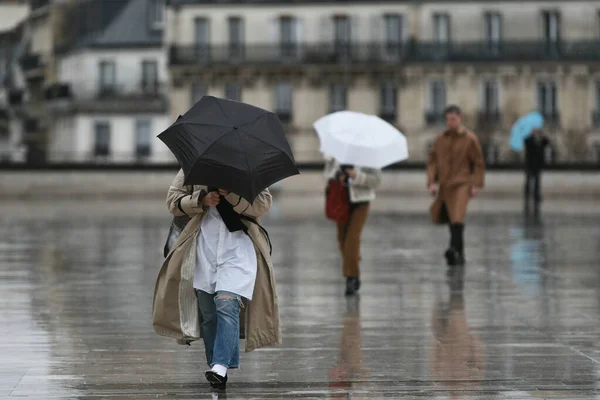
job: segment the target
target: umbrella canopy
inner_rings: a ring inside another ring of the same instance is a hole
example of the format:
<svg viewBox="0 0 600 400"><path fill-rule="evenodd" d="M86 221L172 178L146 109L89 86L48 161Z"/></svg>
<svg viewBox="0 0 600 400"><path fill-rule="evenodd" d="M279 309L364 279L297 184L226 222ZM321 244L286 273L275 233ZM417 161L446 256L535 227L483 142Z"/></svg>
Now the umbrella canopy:
<svg viewBox="0 0 600 400"><path fill-rule="evenodd" d="M336 159L343 164L348 164L379 169L394 163L408 159L408 151L406 138L403 134L390 124L378 117L361 113L349 111L341 111L323 117L314 123L314 127L319 137L321 146L321 152Z"/></svg>
<svg viewBox="0 0 600 400"><path fill-rule="evenodd" d="M275 114L247 104L208 96L205 96L171 126L158 136L171 150L179 162L184 172L186 185L202 185L221 188L235 193L252 202L261 191L280 180L299 173L282 125Z"/></svg>
<svg viewBox="0 0 600 400"><path fill-rule="evenodd" d="M530 136L533 130L542 128L544 124L544 118L538 111L532 112L518 119L511 129L510 144L511 148L515 151L522 151L524 146L525 139Z"/></svg>

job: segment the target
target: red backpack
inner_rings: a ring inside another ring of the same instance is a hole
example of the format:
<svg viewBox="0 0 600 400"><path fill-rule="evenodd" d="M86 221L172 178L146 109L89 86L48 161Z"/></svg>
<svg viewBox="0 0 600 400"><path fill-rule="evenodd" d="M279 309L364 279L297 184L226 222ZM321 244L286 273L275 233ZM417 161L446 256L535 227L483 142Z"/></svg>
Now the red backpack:
<svg viewBox="0 0 600 400"><path fill-rule="evenodd" d="M349 218L350 206L348 188L338 180L330 180L326 193L326 200L325 213L327 218L336 222L343 223L347 222Z"/></svg>

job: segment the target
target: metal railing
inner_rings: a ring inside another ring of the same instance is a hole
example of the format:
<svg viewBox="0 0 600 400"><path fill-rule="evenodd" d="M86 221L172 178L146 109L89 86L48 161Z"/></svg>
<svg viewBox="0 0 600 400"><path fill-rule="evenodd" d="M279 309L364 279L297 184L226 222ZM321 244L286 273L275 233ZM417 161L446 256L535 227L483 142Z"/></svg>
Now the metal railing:
<svg viewBox="0 0 600 400"><path fill-rule="evenodd" d="M199 65L272 64L290 65L295 64L370 64L377 63L386 64L418 62L484 62L553 61L600 61L600 40L568 41L555 42L539 41L512 41L493 43L484 41L440 43L413 41L402 43L365 43L359 44L333 43L249 44L236 44L233 48L229 45L203 45L171 46L169 59L171 65Z"/></svg>
<svg viewBox="0 0 600 400"><path fill-rule="evenodd" d="M499 124L501 121L501 115L500 111L493 111L489 110L487 111L482 111L478 112L477 117L477 121L479 126L484 125L495 124Z"/></svg>
<svg viewBox="0 0 600 400"><path fill-rule="evenodd" d="M48 102L47 105L52 112L61 114L79 112L166 112L168 105L166 85L159 82L143 82L136 86L120 85L105 85L94 90L80 93L73 89L69 83L59 83L48 86L45 91L45 98Z"/></svg>

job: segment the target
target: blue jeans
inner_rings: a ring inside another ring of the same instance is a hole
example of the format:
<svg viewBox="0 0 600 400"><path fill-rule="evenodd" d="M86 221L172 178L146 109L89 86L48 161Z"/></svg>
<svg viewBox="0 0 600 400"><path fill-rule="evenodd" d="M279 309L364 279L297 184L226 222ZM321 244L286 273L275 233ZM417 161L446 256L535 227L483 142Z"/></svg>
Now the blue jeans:
<svg viewBox="0 0 600 400"><path fill-rule="evenodd" d="M196 290L200 311L202 315L202 322L201 326L202 330L207 362L211 368L216 364L222 365L228 368L239 368L240 358L240 310L242 306L241 297L236 294L224 291L220 291L215 294L210 294L200 290Z"/></svg>

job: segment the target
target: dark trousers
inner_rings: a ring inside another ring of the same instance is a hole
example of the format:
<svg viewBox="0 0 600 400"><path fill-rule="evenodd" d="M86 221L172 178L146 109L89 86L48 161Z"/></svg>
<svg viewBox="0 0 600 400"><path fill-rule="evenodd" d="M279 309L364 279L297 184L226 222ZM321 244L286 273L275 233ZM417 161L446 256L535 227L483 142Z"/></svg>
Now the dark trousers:
<svg viewBox="0 0 600 400"><path fill-rule="evenodd" d="M450 232L450 248L455 250L462 255L464 255L464 224L460 223L455 224L449 224Z"/></svg>
<svg viewBox="0 0 600 400"><path fill-rule="evenodd" d="M533 198L536 203L539 203L541 200L541 171L537 170L527 170L526 172L524 192L525 200L526 202L529 201L531 194L533 194Z"/></svg>

